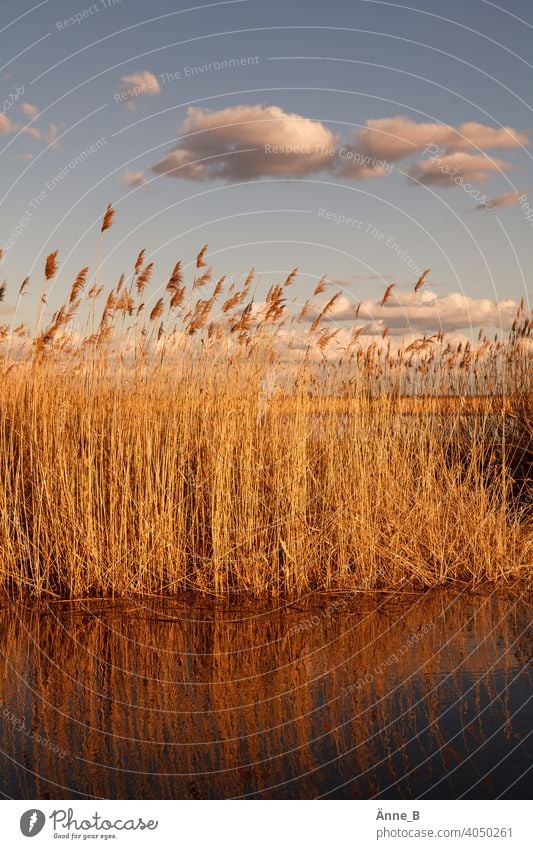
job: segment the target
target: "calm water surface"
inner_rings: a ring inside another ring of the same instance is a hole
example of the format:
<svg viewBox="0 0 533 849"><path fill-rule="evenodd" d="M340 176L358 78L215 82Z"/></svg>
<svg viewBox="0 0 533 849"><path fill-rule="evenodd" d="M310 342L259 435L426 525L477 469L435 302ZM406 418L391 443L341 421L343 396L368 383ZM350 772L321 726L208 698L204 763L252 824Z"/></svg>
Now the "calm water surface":
<svg viewBox="0 0 533 849"><path fill-rule="evenodd" d="M352 598L315 596L298 605L268 610L245 606L223 607L181 601L53 603L27 609L7 602L0 611L0 734L0 791L12 798L420 798L527 798L532 754L529 735L532 725L528 663L531 656L530 609L524 596L435 594Z"/></svg>

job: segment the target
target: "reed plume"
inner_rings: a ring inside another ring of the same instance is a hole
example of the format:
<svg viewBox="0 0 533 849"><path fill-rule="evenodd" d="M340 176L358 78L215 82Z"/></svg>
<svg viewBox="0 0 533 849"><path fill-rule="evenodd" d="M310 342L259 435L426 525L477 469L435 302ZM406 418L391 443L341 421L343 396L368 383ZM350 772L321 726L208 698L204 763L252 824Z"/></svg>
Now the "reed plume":
<svg viewBox="0 0 533 849"><path fill-rule="evenodd" d="M103 233L111 227L112 225L115 214L115 210L112 205L113 204L108 204L102 222L101 229L101 233Z"/></svg>
<svg viewBox="0 0 533 849"><path fill-rule="evenodd" d="M48 255L46 260L45 267L45 276L46 282L53 278L56 274L58 265L57 261L58 251L54 251Z"/></svg>
<svg viewBox="0 0 533 849"><path fill-rule="evenodd" d="M197 268L200 268L208 264L203 260L208 249L208 244L205 244L199 252L197 256L196 265Z"/></svg>
<svg viewBox="0 0 533 849"><path fill-rule="evenodd" d="M381 301L380 306L383 307L391 297L393 289L394 289L396 284L393 283L388 286L385 292Z"/></svg>

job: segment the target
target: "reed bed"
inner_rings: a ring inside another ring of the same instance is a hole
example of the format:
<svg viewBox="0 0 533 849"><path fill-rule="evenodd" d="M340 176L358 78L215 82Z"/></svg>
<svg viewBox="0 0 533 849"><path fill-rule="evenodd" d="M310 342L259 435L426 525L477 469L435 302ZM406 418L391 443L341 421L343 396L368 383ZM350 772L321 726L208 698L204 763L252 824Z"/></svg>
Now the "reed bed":
<svg viewBox="0 0 533 849"><path fill-rule="evenodd" d="M107 293L86 267L76 276L66 302L46 320L46 292L58 269L57 251L47 257L34 329L14 320L0 330L0 583L9 594L72 598L191 591L213 595L300 596L313 591L357 591L528 581L531 558L531 450L532 444L530 316L521 305L508 339L489 341L481 331L477 344L452 345L442 333L415 339L386 336L368 343L360 322L341 328L330 319L337 295L323 278L303 307L288 303L297 269L258 302L254 270L240 288L214 276L203 246L190 273L179 261L164 282L141 250L131 272ZM114 211L109 206L101 226L101 237L111 227ZM26 279L19 289L16 310L31 284ZM413 287L413 304L426 280L427 272ZM389 286L382 301L394 296Z"/></svg>

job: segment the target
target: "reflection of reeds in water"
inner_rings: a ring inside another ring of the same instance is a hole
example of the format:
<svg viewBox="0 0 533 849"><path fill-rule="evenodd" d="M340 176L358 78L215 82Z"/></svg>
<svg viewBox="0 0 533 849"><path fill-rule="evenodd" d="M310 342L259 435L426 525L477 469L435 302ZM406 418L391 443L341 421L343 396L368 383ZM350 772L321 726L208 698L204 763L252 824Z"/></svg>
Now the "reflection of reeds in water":
<svg viewBox="0 0 533 849"><path fill-rule="evenodd" d="M240 289L222 278L215 282L203 248L191 282L178 262L164 286L164 296L149 291L156 283L154 268L141 251L131 276L106 293L96 280L89 289L87 267L76 276L67 301L40 331L47 288L57 272L56 252L47 260L33 339L27 338L24 326L0 327L0 588L47 597L198 591L221 597L236 593L293 597L311 590L348 590L525 580L531 557L531 322L522 304L508 340L451 346L441 333L392 346L361 341L363 325L337 327L331 322L337 294L306 302L298 319L286 302L295 274L272 287L259 306L252 271ZM109 208L102 224L103 238L113 219ZM412 307L425 276L414 285ZM382 301L386 307L393 297L390 286ZM29 289L24 280L17 300Z"/></svg>
<svg viewBox="0 0 533 849"><path fill-rule="evenodd" d="M435 797L463 793L519 741L521 691L525 686L510 682L526 664L524 629L529 616L520 599L454 598L441 594L430 598L412 597L410 606L387 598L377 610L375 601L364 599L325 614L323 607L301 611L227 613L211 608L157 603L117 609L53 605L45 612L4 611L1 621L6 662L1 671L2 705L68 753L63 759L31 741L3 719L3 750L21 763L18 769L4 757L0 787L14 797L63 797L78 793L103 797L230 797L254 793L267 797L315 797L345 784L336 794L354 797L381 793L408 798L420 794L454 768L458 770L435 790ZM520 745L510 767L488 775L473 792L473 796L496 795L510 785L526 755ZM467 760L480 745L480 753Z"/></svg>

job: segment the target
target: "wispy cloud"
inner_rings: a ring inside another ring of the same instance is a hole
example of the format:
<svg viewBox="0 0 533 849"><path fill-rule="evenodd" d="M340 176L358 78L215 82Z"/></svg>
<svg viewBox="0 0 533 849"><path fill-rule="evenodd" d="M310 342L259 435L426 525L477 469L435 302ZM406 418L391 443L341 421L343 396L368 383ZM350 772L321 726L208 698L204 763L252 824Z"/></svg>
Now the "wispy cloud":
<svg viewBox="0 0 533 849"><path fill-rule="evenodd" d="M474 154L458 152L451 154L419 161L408 169L409 176L422 184L449 187L457 184L457 179L461 178L464 183L482 183L486 181L494 174L508 171L511 167L508 162L482 154Z"/></svg>
<svg viewBox="0 0 533 849"><path fill-rule="evenodd" d="M479 204L474 208L477 210L491 210L499 208L518 206L521 198L525 198L527 193L520 191L512 191L510 192L504 193L489 199L485 202Z"/></svg>
<svg viewBox="0 0 533 849"><path fill-rule="evenodd" d="M23 124L13 121L3 113L0 113L0 135L4 135L17 133L21 133L37 141L42 139L55 151L59 150L60 146L57 140L63 126L53 123L49 123L47 129L41 129L33 124L40 115L39 109L34 105L28 102L22 102L19 107L20 112L24 117L29 119L29 124ZM25 158L31 158L29 155Z"/></svg>
<svg viewBox="0 0 533 849"><path fill-rule="evenodd" d="M39 115L39 111L37 107L27 102L23 102L20 106L20 110L23 115L31 119L35 118Z"/></svg>
<svg viewBox="0 0 533 849"><path fill-rule="evenodd" d="M11 121L4 113L0 113L0 135L7 135L12 133L15 131L15 127Z"/></svg>
<svg viewBox="0 0 533 849"><path fill-rule="evenodd" d="M362 152L389 161L399 161L422 151L429 145L438 145L450 153L467 151L473 149L485 150L496 149L509 149L529 145L529 135L509 127L495 128L475 122L466 122L455 127L437 122L414 122L404 116L367 120L365 126L353 132L355 146Z"/></svg>
<svg viewBox="0 0 533 849"><path fill-rule="evenodd" d="M35 127L25 126L22 129L22 133L29 136L34 139L37 140L41 138L41 133L39 129Z"/></svg>
<svg viewBox="0 0 533 849"><path fill-rule="evenodd" d="M127 169L120 175L120 182L127 186L132 188L136 188L147 185L146 177L143 171L131 171Z"/></svg>
<svg viewBox="0 0 533 849"><path fill-rule="evenodd" d="M49 145L52 150L56 151L60 150L60 145L57 140L64 125L58 125L54 123L50 123L47 128L42 130L36 126L16 123L3 113L0 113L0 135L7 135L17 133L21 133L37 141L43 139L47 145ZM32 110L36 108L28 104L22 104L22 106L28 106Z"/></svg>
<svg viewBox="0 0 533 849"><path fill-rule="evenodd" d="M161 90L158 79L150 72L145 70L136 72L122 77L117 91L114 97L115 101L123 103L124 107L132 112L135 108L135 101L139 98L145 96L155 96L159 94Z"/></svg>
<svg viewBox="0 0 533 849"><path fill-rule="evenodd" d="M58 137L62 128L54 123L50 123L47 129L43 134L43 137L46 143L51 146L52 150L59 150L60 146L57 141L57 137Z"/></svg>

